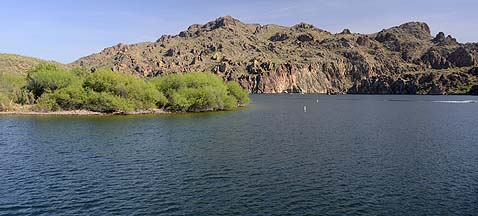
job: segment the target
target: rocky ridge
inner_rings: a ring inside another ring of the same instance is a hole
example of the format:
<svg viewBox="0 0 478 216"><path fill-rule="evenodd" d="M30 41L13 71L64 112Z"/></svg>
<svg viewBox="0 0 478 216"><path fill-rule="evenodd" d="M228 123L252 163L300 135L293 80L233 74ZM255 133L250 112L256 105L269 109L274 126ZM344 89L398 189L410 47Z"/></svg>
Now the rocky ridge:
<svg viewBox="0 0 478 216"><path fill-rule="evenodd" d="M174 36L164 35L154 42L148 42L129 45L121 44L105 49L99 53L84 57L71 64L75 66L84 66L92 69L107 68L126 73L130 73L147 78L166 74L196 71L212 71L227 80L236 80L251 93L278 93L287 92L320 93L410 94L438 94L471 93L477 84L476 73L478 54L478 43L461 44L453 37L441 32L432 37L429 25L419 22L410 22L372 34L358 34L346 29L340 33L336 34L320 29L310 24L302 23L289 27L273 25L246 24L228 15L202 25L196 24Z"/></svg>

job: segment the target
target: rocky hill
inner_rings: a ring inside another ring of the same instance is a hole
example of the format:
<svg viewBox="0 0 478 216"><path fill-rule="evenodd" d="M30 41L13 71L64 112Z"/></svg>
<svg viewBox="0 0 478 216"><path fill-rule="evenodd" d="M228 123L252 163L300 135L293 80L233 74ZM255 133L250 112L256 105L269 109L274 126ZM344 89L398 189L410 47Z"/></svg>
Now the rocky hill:
<svg viewBox="0 0 478 216"><path fill-rule="evenodd" d="M30 69L38 65L38 64L47 62L51 63L60 64L52 61L48 61L35 58L12 54L8 54L0 53L0 74L8 73L15 74L24 74Z"/></svg>
<svg viewBox="0 0 478 216"><path fill-rule="evenodd" d="M103 67L144 77L160 76L165 74L196 71L213 71L228 80L238 80L250 93L270 93L293 92L316 93L384 93L407 94L438 94L473 93L477 88L477 73L478 43L463 44L441 32L433 37L427 23L412 22L371 34L358 34L346 29L340 33L334 34L305 23L301 23L290 27L272 25L246 24L227 15L202 25L194 25L174 36L164 35L156 41L127 45L121 44L105 49L99 53L82 58L73 63L74 66L86 66L93 70Z"/></svg>

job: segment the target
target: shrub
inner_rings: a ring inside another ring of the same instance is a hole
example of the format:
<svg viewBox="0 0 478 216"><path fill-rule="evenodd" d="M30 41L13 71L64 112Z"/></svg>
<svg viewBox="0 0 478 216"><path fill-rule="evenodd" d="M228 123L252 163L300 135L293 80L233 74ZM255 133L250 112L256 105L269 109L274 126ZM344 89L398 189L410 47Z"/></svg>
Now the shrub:
<svg viewBox="0 0 478 216"><path fill-rule="evenodd" d="M26 80L24 76L11 74L0 74L0 91L8 93L13 93L20 90L25 86L26 82Z"/></svg>
<svg viewBox="0 0 478 216"><path fill-rule="evenodd" d="M235 98L239 104L246 104L250 102L250 99L247 92L236 82L230 81L228 83L227 81L227 86L229 94Z"/></svg>
<svg viewBox="0 0 478 216"><path fill-rule="evenodd" d="M4 94L4 97L8 98L11 103L19 103L23 102L25 89L24 91L23 87L25 86L26 80L24 76L11 74L0 74L0 92Z"/></svg>
<svg viewBox="0 0 478 216"><path fill-rule="evenodd" d="M42 94L46 92L50 92L66 87L72 83L76 79L74 75L59 66L52 64L41 64L32 70L28 72L27 79L26 88L33 93L36 98L39 98Z"/></svg>
<svg viewBox="0 0 478 216"><path fill-rule="evenodd" d="M169 101L166 106L171 110L177 111L184 112L188 110L190 106L190 102L189 101L184 95L177 92L172 92L170 96Z"/></svg>
<svg viewBox="0 0 478 216"><path fill-rule="evenodd" d="M12 102L6 94L0 92L0 111L7 111L11 110L12 106Z"/></svg>
<svg viewBox="0 0 478 216"><path fill-rule="evenodd" d="M223 97L227 97L227 95L221 95L223 93L212 87L207 87L193 88L186 88L180 89L177 93L183 96L188 102L188 106L185 111L194 111L192 112L200 111L204 111L219 110L224 108Z"/></svg>
<svg viewBox="0 0 478 216"><path fill-rule="evenodd" d="M179 74L170 74L172 75L168 75L161 77L157 77L150 80L150 84L151 83L161 92L167 97L171 97L174 92L182 88L185 88L186 86L185 80L183 79L183 75Z"/></svg>
<svg viewBox="0 0 478 216"><path fill-rule="evenodd" d="M81 109L85 100L87 97L86 91L83 89L81 85L77 84L75 84L62 89L60 89L49 94L49 96L53 98L62 110L72 110Z"/></svg>
<svg viewBox="0 0 478 216"><path fill-rule="evenodd" d="M102 92L88 91L87 96L84 102L83 107L85 109L98 112L110 113L115 112L123 112L130 111L134 110L134 105L128 100L111 94L106 92Z"/></svg>
<svg viewBox="0 0 478 216"><path fill-rule="evenodd" d="M238 102L236 98L231 96L230 96L226 98L225 97L224 104L224 109L227 110L231 110L235 108L237 108L238 104Z"/></svg>
<svg viewBox="0 0 478 216"><path fill-rule="evenodd" d="M33 108L37 111L44 112L53 111L57 111L61 109L56 100L55 96L50 93L45 93L39 98Z"/></svg>
<svg viewBox="0 0 478 216"><path fill-rule="evenodd" d="M122 75L106 69L101 69L97 71L86 76L83 86L96 92L110 92L116 95L120 95L124 94L124 85L126 81L125 77Z"/></svg>
<svg viewBox="0 0 478 216"><path fill-rule="evenodd" d="M35 103L35 97L33 93L24 88L23 88L17 92L16 93L16 98L15 102L19 104L26 105L24 104L30 105Z"/></svg>
<svg viewBox="0 0 478 216"><path fill-rule="evenodd" d="M68 70L53 64L42 64L28 72L27 76L11 75L0 75L0 110L13 109L17 104L34 104L33 109L40 111L50 111L84 109L100 112L124 112L136 110L144 110L156 108L163 108L175 111L190 111L194 112L233 109L242 104L249 102L248 94L235 82L226 83L217 76L211 73L196 73L174 74L152 79L147 82L135 76L123 74L104 69L91 73L83 68L76 68Z"/></svg>
<svg viewBox="0 0 478 216"><path fill-rule="evenodd" d="M166 97L161 93L158 90L152 83L148 83L141 79L135 76L118 73L108 70L103 69L91 74L87 75L83 86L88 89L98 92L105 92L131 101L134 105L134 109L149 109L159 107L163 107L166 103Z"/></svg>
<svg viewBox="0 0 478 216"><path fill-rule="evenodd" d="M238 83L232 82L226 83L217 76L211 73L186 73L184 74L177 74L167 75L163 77L155 78L150 81L156 88L168 98L168 103L166 104L166 108L173 111L191 111L195 112L200 111L207 111L229 109L237 108L238 103L245 104L249 102L248 94Z"/></svg>
<svg viewBox="0 0 478 216"><path fill-rule="evenodd" d="M159 94L160 94L156 103L156 107L160 108L164 108L168 103L168 98L162 94L160 91Z"/></svg>
<svg viewBox="0 0 478 216"><path fill-rule="evenodd" d="M129 99L135 101L136 105L136 108L141 109L146 109L155 108L159 105L164 104L164 95L157 90L153 85L142 80L138 78L134 77L134 79L128 79L128 82L124 86L124 97Z"/></svg>
<svg viewBox="0 0 478 216"><path fill-rule="evenodd" d="M72 69L71 68L71 73L72 73L77 77L83 79L87 77L90 73L90 70L86 69L88 68L83 67L76 67Z"/></svg>

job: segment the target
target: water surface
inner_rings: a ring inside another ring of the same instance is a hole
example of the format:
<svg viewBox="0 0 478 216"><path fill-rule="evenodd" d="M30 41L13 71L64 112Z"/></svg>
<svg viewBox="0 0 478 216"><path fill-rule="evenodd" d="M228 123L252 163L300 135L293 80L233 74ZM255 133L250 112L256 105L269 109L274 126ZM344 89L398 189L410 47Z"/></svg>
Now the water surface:
<svg viewBox="0 0 478 216"><path fill-rule="evenodd" d="M313 95L253 95L253 102L248 108L233 112L152 116L75 117L59 116L0 116L0 215L207 215L466 215L478 215L478 105L476 97L458 96L369 96L349 95L335 96Z"/></svg>

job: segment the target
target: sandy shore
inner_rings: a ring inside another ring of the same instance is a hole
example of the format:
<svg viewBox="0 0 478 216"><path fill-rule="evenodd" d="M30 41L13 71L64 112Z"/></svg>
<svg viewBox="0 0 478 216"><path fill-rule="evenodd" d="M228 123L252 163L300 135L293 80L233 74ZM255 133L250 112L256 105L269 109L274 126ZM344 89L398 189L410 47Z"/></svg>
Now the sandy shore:
<svg viewBox="0 0 478 216"><path fill-rule="evenodd" d="M171 113L160 109L155 109L151 110L137 111L128 112L124 112L104 113L85 110L81 110L61 111L47 112L25 111L10 111L0 112L0 115L132 115L153 114L164 114Z"/></svg>

